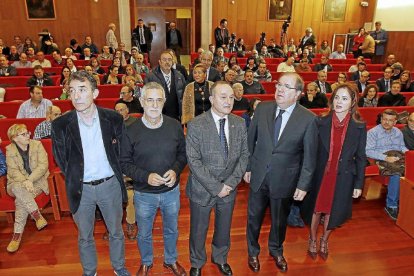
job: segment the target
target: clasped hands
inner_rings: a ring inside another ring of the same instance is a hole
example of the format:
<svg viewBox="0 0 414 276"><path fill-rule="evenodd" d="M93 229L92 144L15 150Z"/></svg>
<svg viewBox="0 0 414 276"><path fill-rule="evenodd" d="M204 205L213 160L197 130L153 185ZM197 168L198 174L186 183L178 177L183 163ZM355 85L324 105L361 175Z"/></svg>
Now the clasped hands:
<svg viewBox="0 0 414 276"><path fill-rule="evenodd" d="M160 174L154 173L150 173L149 177L148 178L148 184L152 186L158 186L165 185L169 187L171 187L174 185L176 181L176 176L177 178L175 171L171 170L168 170L163 176L158 175Z"/></svg>
<svg viewBox="0 0 414 276"><path fill-rule="evenodd" d="M32 181L28 180L26 180L22 183L24 188L28 191L32 193L33 191L34 193L34 187Z"/></svg>

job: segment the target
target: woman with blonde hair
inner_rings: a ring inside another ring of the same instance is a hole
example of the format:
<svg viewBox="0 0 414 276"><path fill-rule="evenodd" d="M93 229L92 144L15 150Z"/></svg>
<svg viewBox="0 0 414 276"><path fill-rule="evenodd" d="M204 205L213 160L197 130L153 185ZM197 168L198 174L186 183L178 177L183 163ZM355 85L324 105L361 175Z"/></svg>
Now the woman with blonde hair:
<svg viewBox="0 0 414 276"><path fill-rule="evenodd" d="M127 76L131 76L134 77L135 81L138 83L143 83L143 80L141 75L137 73L136 72L133 65L131 64L127 64L125 68L125 75L122 76L122 84L126 84L126 78Z"/></svg>
<svg viewBox="0 0 414 276"><path fill-rule="evenodd" d="M48 165L48 156L41 142L30 139L30 133L24 124L14 124L8 130L7 135L12 143L6 147L7 179L7 192L10 196L15 197L15 216L14 231L12 239L7 248L7 252L16 252L19 248L22 236L28 216L29 215L35 220L37 229L40 230L47 226L47 222L41 214L35 201L35 197L43 192L49 194L47 177L49 176Z"/></svg>

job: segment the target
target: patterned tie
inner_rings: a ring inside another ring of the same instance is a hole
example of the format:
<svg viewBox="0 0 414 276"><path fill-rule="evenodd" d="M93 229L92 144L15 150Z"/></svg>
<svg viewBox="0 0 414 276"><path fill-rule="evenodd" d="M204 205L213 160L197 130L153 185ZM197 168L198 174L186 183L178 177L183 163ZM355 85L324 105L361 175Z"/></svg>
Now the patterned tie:
<svg viewBox="0 0 414 276"><path fill-rule="evenodd" d="M170 92L170 87L171 83L170 76L169 75L165 75L165 79L167 86L167 87Z"/></svg>
<svg viewBox="0 0 414 276"><path fill-rule="evenodd" d="M385 92L388 92L389 90L389 81L387 80L385 80Z"/></svg>
<svg viewBox="0 0 414 276"><path fill-rule="evenodd" d="M219 131L220 141L221 145L226 158L228 157L228 145L225 133L225 128L224 130L225 124L225 118L223 118L219 120L220 126L220 133Z"/></svg>
<svg viewBox="0 0 414 276"><path fill-rule="evenodd" d="M139 31L140 35L139 36L140 38L140 42L139 42L141 45L144 44L144 37L143 32L144 34L143 29L144 28L140 28Z"/></svg>
<svg viewBox="0 0 414 276"><path fill-rule="evenodd" d="M280 109L279 113L275 120L274 137L274 145L276 146L278 142L279 136L281 130L282 120L282 116L285 111L285 110Z"/></svg>
<svg viewBox="0 0 414 276"><path fill-rule="evenodd" d="M325 83L320 82L321 93L324 94L326 94L326 90Z"/></svg>

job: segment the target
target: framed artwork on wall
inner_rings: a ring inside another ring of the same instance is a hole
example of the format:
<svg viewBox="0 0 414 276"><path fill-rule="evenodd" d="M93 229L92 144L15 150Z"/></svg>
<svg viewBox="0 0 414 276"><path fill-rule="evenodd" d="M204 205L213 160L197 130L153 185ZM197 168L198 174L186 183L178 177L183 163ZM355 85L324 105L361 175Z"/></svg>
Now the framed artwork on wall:
<svg viewBox="0 0 414 276"><path fill-rule="evenodd" d="M342 22L345 21L346 10L347 4L347 0L324 0L324 7L323 12L322 21L338 22Z"/></svg>
<svg viewBox="0 0 414 276"><path fill-rule="evenodd" d="M25 0L25 4L27 17L28 20L52 20L56 19L55 6L55 1L53 0Z"/></svg>
<svg viewBox="0 0 414 276"><path fill-rule="evenodd" d="M293 0L269 0L268 11L268 20L271 21L283 21L287 19L292 13L292 4Z"/></svg>

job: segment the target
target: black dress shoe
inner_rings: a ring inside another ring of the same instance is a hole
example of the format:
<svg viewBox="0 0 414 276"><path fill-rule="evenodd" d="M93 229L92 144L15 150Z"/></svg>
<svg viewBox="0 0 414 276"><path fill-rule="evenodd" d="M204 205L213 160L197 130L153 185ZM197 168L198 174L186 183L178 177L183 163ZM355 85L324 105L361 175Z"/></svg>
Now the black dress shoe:
<svg viewBox="0 0 414 276"><path fill-rule="evenodd" d="M272 256L274 259L276 263L276 265L279 269L282 272L286 272L288 270L288 266L286 261L284 257L282 256Z"/></svg>
<svg viewBox="0 0 414 276"><path fill-rule="evenodd" d="M197 268L191 267L190 272L190 276L201 276L201 268Z"/></svg>
<svg viewBox="0 0 414 276"><path fill-rule="evenodd" d="M258 272L260 269L260 263L258 257L259 256L248 256L248 264L250 269L254 272Z"/></svg>
<svg viewBox="0 0 414 276"><path fill-rule="evenodd" d="M228 276L233 275L231 268L227 263L223 264L221 264L215 263L217 267L218 267L220 271L223 275L227 275Z"/></svg>

